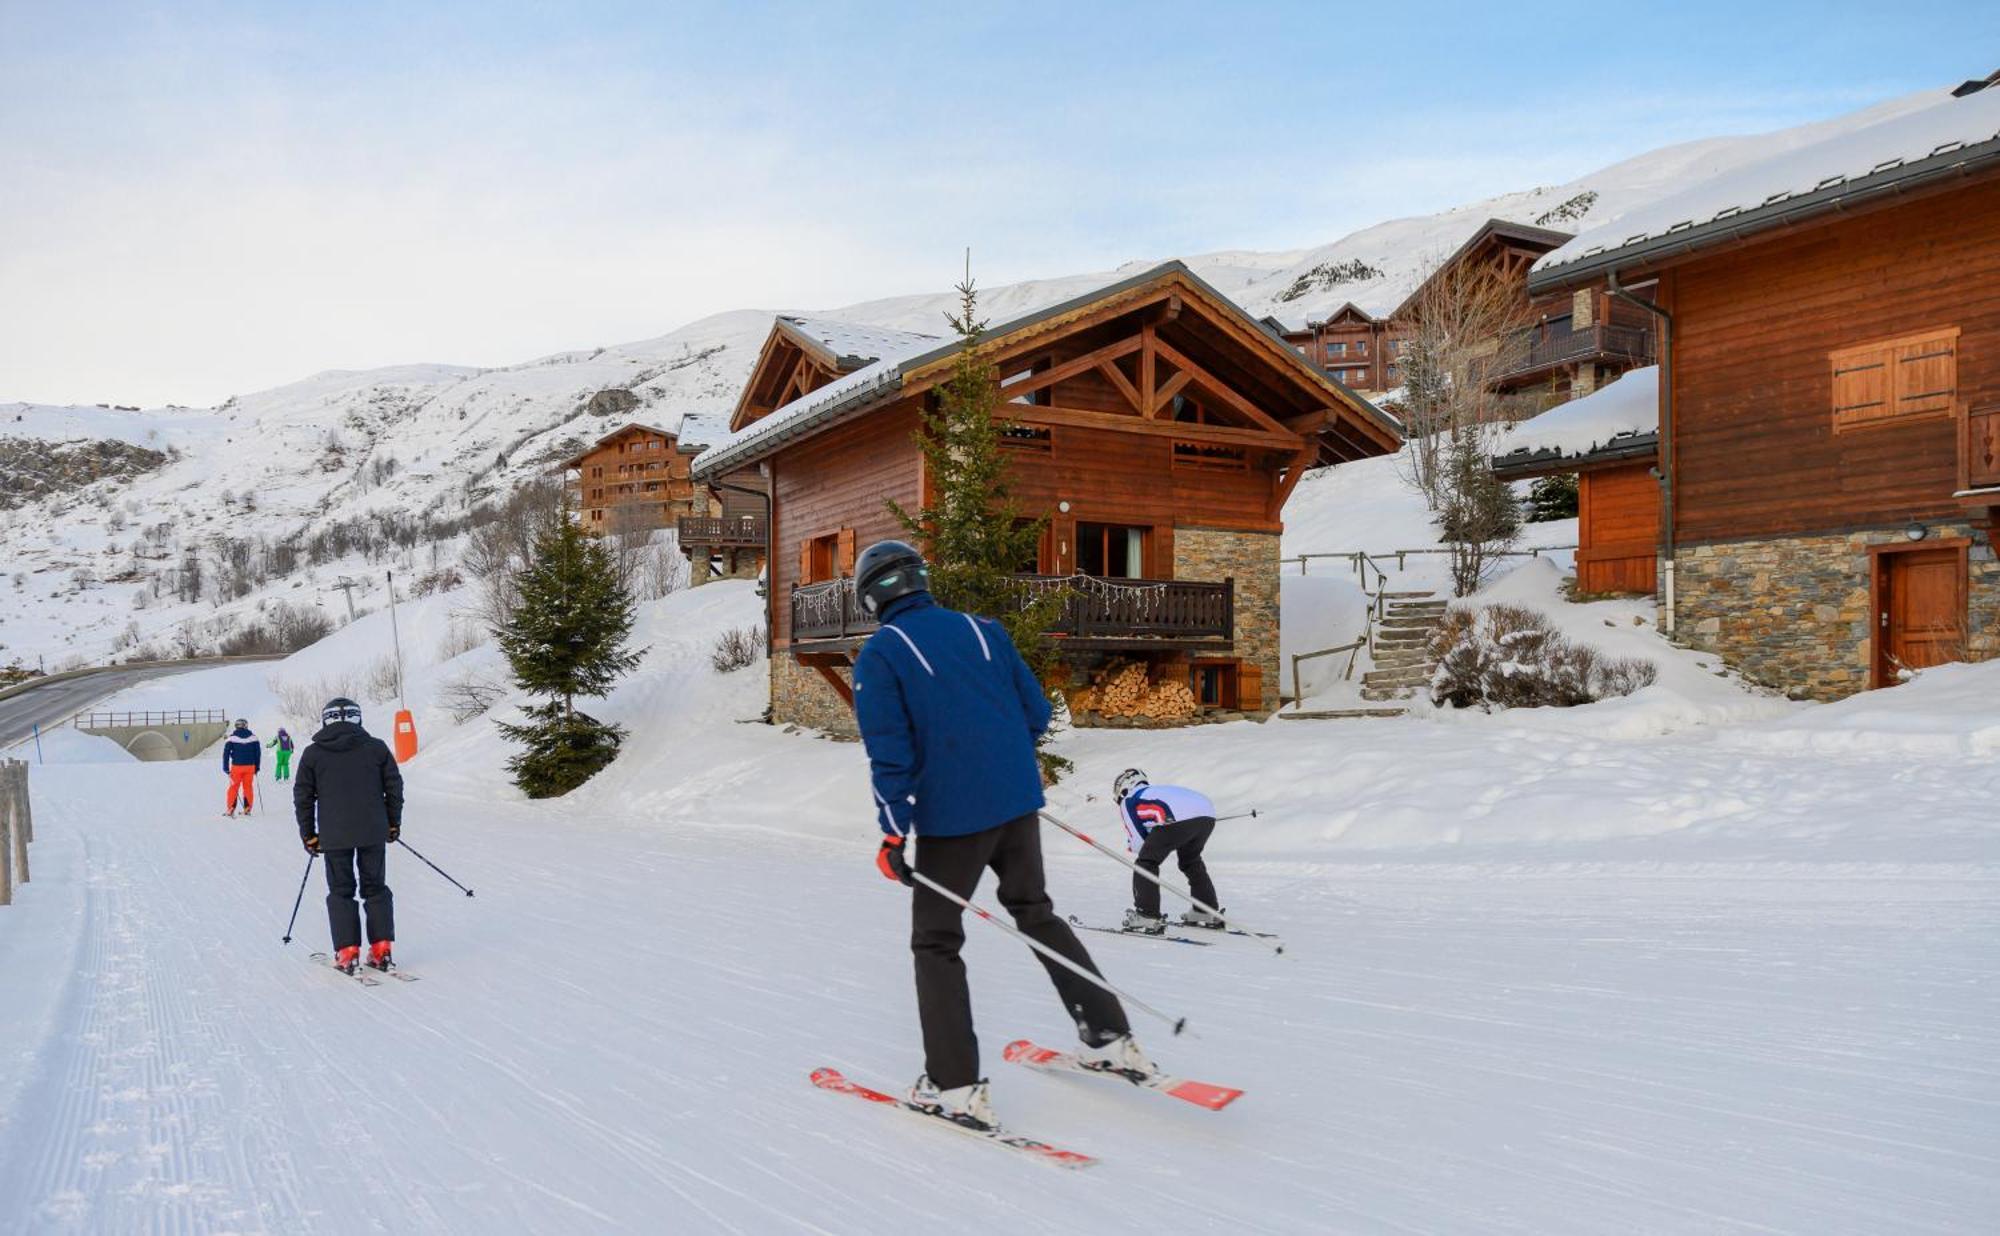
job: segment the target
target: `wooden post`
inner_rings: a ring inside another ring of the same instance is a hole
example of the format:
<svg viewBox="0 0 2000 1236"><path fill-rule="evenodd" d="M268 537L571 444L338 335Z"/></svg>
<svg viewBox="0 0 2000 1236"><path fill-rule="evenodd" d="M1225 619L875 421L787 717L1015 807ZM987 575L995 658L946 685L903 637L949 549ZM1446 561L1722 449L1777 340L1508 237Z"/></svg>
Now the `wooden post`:
<svg viewBox="0 0 2000 1236"><path fill-rule="evenodd" d="M0 906L10 905L12 900L13 874L12 868L13 842L12 838L13 818L12 802L13 762L8 760L4 769L6 776L0 783Z"/></svg>
<svg viewBox="0 0 2000 1236"><path fill-rule="evenodd" d="M34 832L31 799L29 793L29 764L26 760L15 761L19 786L19 798L21 814L26 840L31 844L34 840Z"/></svg>
<svg viewBox="0 0 2000 1236"><path fill-rule="evenodd" d="M14 877L21 885L30 882L28 843L31 839L27 803L27 788L26 765L18 761L10 761L12 774L6 797L14 850Z"/></svg>

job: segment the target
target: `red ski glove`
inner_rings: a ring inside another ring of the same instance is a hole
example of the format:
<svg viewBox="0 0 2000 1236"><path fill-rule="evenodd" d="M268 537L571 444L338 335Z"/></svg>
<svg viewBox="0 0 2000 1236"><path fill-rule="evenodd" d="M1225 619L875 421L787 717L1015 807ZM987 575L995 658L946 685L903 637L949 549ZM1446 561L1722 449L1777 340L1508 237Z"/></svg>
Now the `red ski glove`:
<svg viewBox="0 0 2000 1236"><path fill-rule="evenodd" d="M879 847L876 865L885 878L909 886L914 886L914 881L903 851L904 836L886 836Z"/></svg>

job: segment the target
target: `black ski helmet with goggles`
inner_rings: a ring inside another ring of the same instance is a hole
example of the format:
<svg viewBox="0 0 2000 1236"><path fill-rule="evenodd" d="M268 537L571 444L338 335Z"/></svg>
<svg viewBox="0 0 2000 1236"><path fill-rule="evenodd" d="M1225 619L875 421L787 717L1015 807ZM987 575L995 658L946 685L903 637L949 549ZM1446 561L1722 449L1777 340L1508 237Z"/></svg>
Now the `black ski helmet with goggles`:
<svg viewBox="0 0 2000 1236"><path fill-rule="evenodd" d="M854 580L857 594L864 611L878 617L889 604L901 597L930 590L928 568L922 556L913 546L899 540L884 540L869 546L856 560Z"/></svg>

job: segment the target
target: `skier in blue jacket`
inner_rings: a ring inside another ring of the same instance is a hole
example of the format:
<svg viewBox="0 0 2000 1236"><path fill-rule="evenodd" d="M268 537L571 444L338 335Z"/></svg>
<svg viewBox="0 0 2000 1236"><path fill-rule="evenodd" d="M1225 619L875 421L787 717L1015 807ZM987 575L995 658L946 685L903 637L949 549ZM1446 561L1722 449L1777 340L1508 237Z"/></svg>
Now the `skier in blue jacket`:
<svg viewBox="0 0 2000 1236"><path fill-rule="evenodd" d="M261 764L261 743L250 730L246 719L238 718L223 747L222 766L229 779L225 816L236 815L239 796L242 800L244 813L248 814L254 806L256 776Z"/></svg>
<svg viewBox="0 0 2000 1236"><path fill-rule="evenodd" d="M1092 972L1097 968L1068 925L1057 916L1046 891L1037 812L1045 804L1035 744L1050 722L1050 708L1040 686L999 623L943 608L931 597L927 567L917 550L898 540L871 545L856 562L855 581L860 603L882 623L856 657L853 673L855 710L870 763L881 841L877 863L884 876L914 887L911 943L927 1068L910 1093L911 1102L971 1128L997 1128L979 1061L966 974L960 954L964 936L960 906L910 878L911 868L962 897L971 898L985 869L996 872L998 899L1024 934ZM1116 997L1043 957L1043 965L1084 1041L1078 1055L1089 1067L1152 1073Z"/></svg>

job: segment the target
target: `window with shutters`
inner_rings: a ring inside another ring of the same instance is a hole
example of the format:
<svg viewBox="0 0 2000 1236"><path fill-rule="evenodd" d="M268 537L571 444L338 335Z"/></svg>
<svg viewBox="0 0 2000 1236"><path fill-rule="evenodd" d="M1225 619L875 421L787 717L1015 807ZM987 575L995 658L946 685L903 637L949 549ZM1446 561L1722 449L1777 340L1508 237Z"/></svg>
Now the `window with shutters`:
<svg viewBox="0 0 2000 1236"><path fill-rule="evenodd" d="M1834 424L1836 432L1951 415L1956 401L1956 344L1959 328L1951 327L1838 350L1829 354Z"/></svg>

